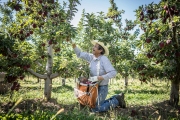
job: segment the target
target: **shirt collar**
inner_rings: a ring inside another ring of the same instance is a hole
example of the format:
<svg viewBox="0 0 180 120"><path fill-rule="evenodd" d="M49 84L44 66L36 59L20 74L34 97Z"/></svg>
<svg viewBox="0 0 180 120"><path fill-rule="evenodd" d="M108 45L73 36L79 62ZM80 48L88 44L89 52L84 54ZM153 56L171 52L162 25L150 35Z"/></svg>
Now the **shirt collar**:
<svg viewBox="0 0 180 120"><path fill-rule="evenodd" d="M93 60L95 61L96 60L100 60L100 59L102 55L100 55L97 59L93 54Z"/></svg>

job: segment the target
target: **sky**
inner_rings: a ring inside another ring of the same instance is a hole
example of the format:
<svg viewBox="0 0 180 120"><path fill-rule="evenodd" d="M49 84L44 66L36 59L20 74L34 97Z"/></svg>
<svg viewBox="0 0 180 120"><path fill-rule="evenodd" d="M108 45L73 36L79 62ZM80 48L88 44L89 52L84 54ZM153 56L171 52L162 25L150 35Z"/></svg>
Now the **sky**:
<svg viewBox="0 0 180 120"><path fill-rule="evenodd" d="M76 27L81 17L82 11L84 8L86 13L95 13L103 11L105 13L109 12L108 11L108 8L111 7L110 1L108 0L80 0L81 3L82 4L77 6L78 11L75 15L75 16L71 22L71 24L75 26ZM161 1L159 0L114 0L114 3L115 1L117 8L118 6L118 10L124 10L125 12L126 13L122 14L122 21L123 23L125 19L131 20L135 20L136 19L135 14L136 13L132 11L136 11L134 10L138 9L139 6L147 4L145 5L147 5L153 2L155 3L159 3ZM64 0L66 1L68 0Z"/></svg>
<svg viewBox="0 0 180 120"><path fill-rule="evenodd" d="M82 11L84 8L86 13L93 13L97 14L97 12L102 12L106 13L108 12L108 8L111 6L110 1L111 0L79 0L81 4L77 6L78 11L73 18L73 20L71 22L72 25L76 27L77 27L79 21L81 17ZM124 10L125 12L126 13L122 14L122 23L124 23L125 19L131 20L135 20L136 19L135 14L136 13L132 11L136 11L134 10L138 9L139 6L147 4L145 5L147 5L153 2L155 3L159 3L161 1L159 0L114 0L115 3L118 8L118 10ZM0 3L6 2L9 0L0 0ZM63 1L67 2L69 0L59 0L60 4Z"/></svg>

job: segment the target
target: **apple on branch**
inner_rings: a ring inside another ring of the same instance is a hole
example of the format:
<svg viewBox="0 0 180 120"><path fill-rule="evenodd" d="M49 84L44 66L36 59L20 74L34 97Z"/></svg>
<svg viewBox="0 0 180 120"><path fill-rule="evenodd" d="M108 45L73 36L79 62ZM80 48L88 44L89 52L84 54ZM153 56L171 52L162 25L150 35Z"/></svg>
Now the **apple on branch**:
<svg viewBox="0 0 180 120"><path fill-rule="evenodd" d="M165 46L164 41L161 41L159 44L160 48L163 48Z"/></svg>
<svg viewBox="0 0 180 120"><path fill-rule="evenodd" d="M148 37L146 40L147 43L150 43L151 41L150 37L149 39Z"/></svg>

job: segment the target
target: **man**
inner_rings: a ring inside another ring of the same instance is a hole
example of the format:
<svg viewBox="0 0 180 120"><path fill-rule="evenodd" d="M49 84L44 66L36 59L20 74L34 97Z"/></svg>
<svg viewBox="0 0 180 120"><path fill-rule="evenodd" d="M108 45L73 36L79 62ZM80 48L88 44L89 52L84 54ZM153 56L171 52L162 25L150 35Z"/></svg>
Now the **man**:
<svg viewBox="0 0 180 120"><path fill-rule="evenodd" d="M112 65L110 61L107 57L109 55L108 44L106 47L103 42L99 42L98 40L94 40L90 42L94 45L92 51L92 55L91 53L83 52L73 43L72 45L75 53L76 53L77 57L81 58L89 62L90 76L89 80L92 82L100 81L98 89L98 100L96 104L96 107L91 109L94 112L103 112L107 111L111 108L113 108L119 106L123 108L127 107L126 106L126 104L124 100L124 94L121 94L113 96L110 98L106 100L105 100L107 96L108 92L108 87L109 79L110 79L116 76L117 72ZM98 63L100 63L99 67L98 68Z"/></svg>

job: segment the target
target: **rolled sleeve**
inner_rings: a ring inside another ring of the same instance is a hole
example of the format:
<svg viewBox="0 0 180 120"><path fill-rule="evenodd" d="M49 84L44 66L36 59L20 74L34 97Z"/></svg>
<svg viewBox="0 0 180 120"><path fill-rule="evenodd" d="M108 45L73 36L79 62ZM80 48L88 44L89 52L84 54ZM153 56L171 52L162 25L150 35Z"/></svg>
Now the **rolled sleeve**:
<svg viewBox="0 0 180 120"><path fill-rule="evenodd" d="M93 56L92 54L86 52L82 52L81 49L80 50L77 46L76 48L75 46L74 51L77 56L77 57L81 58L90 62Z"/></svg>

